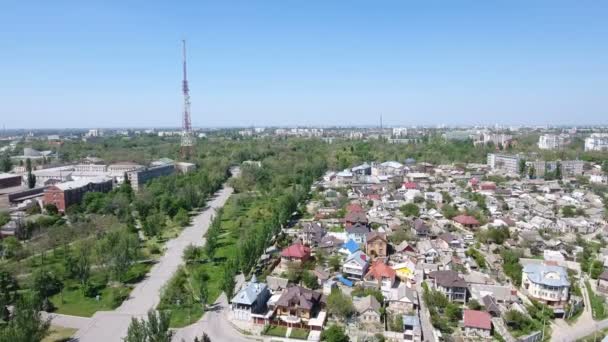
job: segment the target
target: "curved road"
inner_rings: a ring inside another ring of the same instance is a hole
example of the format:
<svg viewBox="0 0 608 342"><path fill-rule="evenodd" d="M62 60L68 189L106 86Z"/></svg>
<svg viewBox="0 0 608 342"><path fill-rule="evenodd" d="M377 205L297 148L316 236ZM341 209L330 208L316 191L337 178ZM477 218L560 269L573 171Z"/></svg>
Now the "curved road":
<svg viewBox="0 0 608 342"><path fill-rule="evenodd" d="M191 244L202 246L204 242L202 237L209 227L213 216L216 210L224 205L234 190L225 184L223 188L215 194L213 199L208 202L208 207L194 218L191 225L183 230L178 237L167 242L165 254L160 259L158 263L154 265L144 280L136 285L130 295L129 299L125 300L116 310L108 312L97 312L90 320L86 326L78 330L75 337L79 342L101 342L120 341L125 336L132 317L144 317L149 310L155 308L159 302L161 289L171 278L178 268L183 263L182 258L184 249ZM239 174L237 170L234 174Z"/></svg>

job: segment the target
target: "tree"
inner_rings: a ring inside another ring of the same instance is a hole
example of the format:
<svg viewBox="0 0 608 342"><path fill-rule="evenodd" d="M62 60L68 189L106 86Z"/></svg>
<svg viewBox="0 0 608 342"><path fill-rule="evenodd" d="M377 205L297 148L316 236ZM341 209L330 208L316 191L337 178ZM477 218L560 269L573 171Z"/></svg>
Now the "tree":
<svg viewBox="0 0 608 342"><path fill-rule="evenodd" d="M52 305L48 301L49 297L58 293L63 289L63 283L59 277L55 273L51 271L42 269L39 269L34 272L32 276L32 280L31 289L35 297L39 302L42 306L51 305L50 307L43 307L43 310L50 311L49 309L52 309Z"/></svg>
<svg viewBox="0 0 608 342"><path fill-rule="evenodd" d="M530 165L529 169L528 170L528 174L530 179L534 179L536 175L536 171L534 165Z"/></svg>
<svg viewBox="0 0 608 342"><path fill-rule="evenodd" d="M319 288L318 279L315 275L308 271L306 271L302 273L302 281L304 285L305 286L310 289L314 290L318 288Z"/></svg>
<svg viewBox="0 0 608 342"><path fill-rule="evenodd" d="M523 176L525 174L526 170L526 160L524 159L520 159L519 162L518 166L519 174Z"/></svg>
<svg viewBox="0 0 608 342"><path fill-rule="evenodd" d="M203 282L201 282L201 284L199 288L199 300L204 309L205 307L209 296L207 287L205 283Z"/></svg>
<svg viewBox="0 0 608 342"><path fill-rule="evenodd" d="M346 334L344 329L340 326L333 324L326 329L322 331L321 336L321 341L332 342L349 342L350 340L348 336Z"/></svg>
<svg viewBox="0 0 608 342"><path fill-rule="evenodd" d="M173 221L177 224L182 227L184 227L188 225L190 220L188 214L188 212L184 209L182 208L181 207L173 218Z"/></svg>
<svg viewBox="0 0 608 342"><path fill-rule="evenodd" d="M38 309L37 303L29 298L23 298L18 301L13 311L12 317L0 332L0 341L5 342L33 342L42 341L48 334L50 326L50 318L43 319Z"/></svg>
<svg viewBox="0 0 608 342"><path fill-rule="evenodd" d="M355 311L355 309L351 297L344 294L339 290L333 290L327 299L327 309L329 313L335 316L340 319L344 320L350 317Z"/></svg>
<svg viewBox="0 0 608 342"><path fill-rule="evenodd" d="M17 299L19 287L17 282L15 278L8 272L4 270L0 270L0 319L8 322L9 316L7 306L15 302L16 298Z"/></svg>
<svg viewBox="0 0 608 342"><path fill-rule="evenodd" d="M58 215L59 212L57 207L55 204L51 203L47 204L44 207L46 211L49 215Z"/></svg>
<svg viewBox="0 0 608 342"><path fill-rule="evenodd" d="M12 170L13 164L8 153L3 154L3 155L1 163L0 168L2 171L3 172L9 172Z"/></svg>
<svg viewBox="0 0 608 342"><path fill-rule="evenodd" d="M418 217L420 213L420 210L418 206L414 203L408 203L403 206L400 209L405 216L412 217Z"/></svg>
<svg viewBox="0 0 608 342"><path fill-rule="evenodd" d="M198 260L200 258L201 254L201 248L198 247L191 244L184 249L183 255L183 259L188 263L191 263Z"/></svg>
<svg viewBox="0 0 608 342"><path fill-rule="evenodd" d="M173 332L169 330L170 326L170 315L169 311L163 311L157 312L151 309L148 313L148 320L146 323L146 333L149 342L170 342L173 335Z"/></svg>
<svg viewBox="0 0 608 342"><path fill-rule="evenodd" d="M606 160L602 163L602 167L601 168L604 173L608 173L608 160Z"/></svg>
<svg viewBox="0 0 608 342"><path fill-rule="evenodd" d="M30 159L28 158L26 161L27 180L28 188L32 189L33 188L35 187L36 181L36 177L32 172L32 164Z"/></svg>
<svg viewBox="0 0 608 342"><path fill-rule="evenodd" d="M201 338L197 337L195 337L194 342L211 342L211 340L207 334L203 332L203 336L202 334Z"/></svg>
<svg viewBox="0 0 608 342"><path fill-rule="evenodd" d="M337 271L341 268L342 262L340 256L336 255L334 255L330 257L328 261L329 266L335 271Z"/></svg>
<svg viewBox="0 0 608 342"><path fill-rule="evenodd" d="M21 243L17 238L13 236L9 236L2 240L2 253L4 258L8 258L9 259L14 257L18 255L20 251L24 248L23 247Z"/></svg>
<svg viewBox="0 0 608 342"><path fill-rule="evenodd" d="M168 311L159 311L149 310L147 316L147 320L132 318L131 323L128 329L127 334L124 340L126 342L170 342L173 335L173 331L169 330L170 314Z"/></svg>
<svg viewBox="0 0 608 342"><path fill-rule="evenodd" d="M468 308L472 310L479 310L483 307L482 306L476 299L470 299L467 304Z"/></svg>
<svg viewBox="0 0 608 342"><path fill-rule="evenodd" d="M127 331L127 335L124 339L124 342L147 342L146 324L144 320L140 320L133 317Z"/></svg>

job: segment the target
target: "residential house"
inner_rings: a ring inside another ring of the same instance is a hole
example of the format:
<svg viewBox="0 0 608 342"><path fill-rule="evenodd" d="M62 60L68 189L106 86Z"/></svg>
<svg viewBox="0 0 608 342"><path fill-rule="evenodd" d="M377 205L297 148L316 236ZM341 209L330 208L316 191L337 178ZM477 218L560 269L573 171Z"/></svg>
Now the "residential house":
<svg viewBox="0 0 608 342"><path fill-rule="evenodd" d="M440 254L436 248L433 245L430 240L421 240L417 242L418 256L421 260L422 259L427 263L434 263L437 258L438 258Z"/></svg>
<svg viewBox="0 0 608 342"><path fill-rule="evenodd" d="M342 270L344 276L352 279L361 280L366 273L369 266L369 259L367 255L361 251L356 251L356 252L347 257L343 265Z"/></svg>
<svg viewBox="0 0 608 342"><path fill-rule="evenodd" d="M324 236L326 235L327 231L320 223L316 222L306 222L300 232L299 237L303 244L309 246L317 246L321 243Z"/></svg>
<svg viewBox="0 0 608 342"><path fill-rule="evenodd" d="M421 238L428 237L430 233L430 229L424 221L420 219L416 219L414 222L413 227L412 225L413 232L416 236Z"/></svg>
<svg viewBox="0 0 608 342"><path fill-rule="evenodd" d="M418 296L417 292L413 289L408 287L403 283L399 286L391 289L388 295L385 299L387 302L387 310L394 314L405 314L415 312L419 307L419 303Z"/></svg>
<svg viewBox="0 0 608 342"><path fill-rule="evenodd" d="M472 338L491 339L492 331L492 318L490 314L486 312L482 311L465 309L463 315L464 321L463 328L465 336Z"/></svg>
<svg viewBox="0 0 608 342"><path fill-rule="evenodd" d="M433 288L444 294L450 301L457 302L466 303L467 299L468 287L466 282L457 272L449 270L442 270L428 273L428 280L432 288Z"/></svg>
<svg viewBox="0 0 608 342"><path fill-rule="evenodd" d="M420 320L417 314L411 315L403 315L403 338L405 341L420 342L422 341L422 332Z"/></svg>
<svg viewBox="0 0 608 342"><path fill-rule="evenodd" d="M358 222L349 226L347 225L346 229L347 239L352 240L359 244L366 244L366 236L370 231L369 227L365 224Z"/></svg>
<svg viewBox="0 0 608 342"><path fill-rule="evenodd" d="M386 234L374 231L367 234L366 239L366 253L373 258L378 257L386 257L388 253L387 250L387 239Z"/></svg>
<svg viewBox="0 0 608 342"><path fill-rule="evenodd" d="M324 305L322 299L323 297L321 293L298 286L292 286L284 290L279 298L274 304L277 316L298 317L302 322L307 322L317 316Z"/></svg>
<svg viewBox="0 0 608 342"><path fill-rule="evenodd" d="M380 311L381 305L374 296L370 295L364 297L355 297L353 303L358 316L359 323L369 328L381 323L381 315Z"/></svg>
<svg viewBox="0 0 608 342"><path fill-rule="evenodd" d="M391 266L396 273L396 276L402 281L408 281L414 278L415 274L416 267L416 263L408 258L406 258L405 261Z"/></svg>
<svg viewBox="0 0 608 342"><path fill-rule="evenodd" d="M308 260L311 255L311 251L310 247L303 245L299 243L296 243L284 249L281 253L281 261L280 270L286 270L290 263L295 263L300 264Z"/></svg>
<svg viewBox="0 0 608 342"><path fill-rule="evenodd" d="M231 299L231 311L234 319L245 321L251 321L251 314L264 314L266 311L266 304L271 295L268 286L263 283L259 283L254 275L250 281L246 283L236 295Z"/></svg>
<svg viewBox="0 0 608 342"><path fill-rule="evenodd" d="M339 250L339 252L348 256L360 250L359 245L358 243L351 239L344 243Z"/></svg>
<svg viewBox="0 0 608 342"><path fill-rule="evenodd" d="M608 270L604 270L600 275L598 278L597 285L597 290L605 294L608 293Z"/></svg>
<svg viewBox="0 0 608 342"><path fill-rule="evenodd" d="M456 250L462 247L462 243L460 239L455 235L451 233L442 233L444 234L440 234L436 240L436 246L440 249L444 251Z"/></svg>
<svg viewBox="0 0 608 342"><path fill-rule="evenodd" d="M522 286L525 290L527 295L531 298L551 306L560 308L568 303L570 283L568 279L568 275L565 268L551 263L529 263L524 265L522 273Z"/></svg>
<svg viewBox="0 0 608 342"><path fill-rule="evenodd" d="M378 289L382 291L383 295L387 296L393 286L395 282L396 276L396 272L382 260L376 259L372 264L367 272L364 277L365 286L373 287Z"/></svg>
<svg viewBox="0 0 608 342"><path fill-rule="evenodd" d="M459 215L453 218L454 222L462 227L471 229L475 229L479 228L480 224L478 220L475 217L467 215Z"/></svg>

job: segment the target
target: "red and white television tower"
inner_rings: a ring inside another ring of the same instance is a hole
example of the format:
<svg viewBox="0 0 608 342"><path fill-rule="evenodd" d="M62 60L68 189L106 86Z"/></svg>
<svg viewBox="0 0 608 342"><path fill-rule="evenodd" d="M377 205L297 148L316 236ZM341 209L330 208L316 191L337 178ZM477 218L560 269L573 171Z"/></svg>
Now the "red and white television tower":
<svg viewBox="0 0 608 342"><path fill-rule="evenodd" d="M192 131L190 107L190 101L189 88L187 78L186 48L186 42L187 41L183 40L183 78L182 87L184 99L183 117L182 128L182 135L181 140L180 151L181 157L185 159L189 159L192 157L194 149L194 137Z"/></svg>

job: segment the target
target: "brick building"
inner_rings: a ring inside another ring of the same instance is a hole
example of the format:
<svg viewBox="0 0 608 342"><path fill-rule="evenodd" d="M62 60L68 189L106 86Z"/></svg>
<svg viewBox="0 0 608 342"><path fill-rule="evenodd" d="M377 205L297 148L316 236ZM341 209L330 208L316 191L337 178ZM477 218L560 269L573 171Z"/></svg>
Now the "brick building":
<svg viewBox="0 0 608 342"><path fill-rule="evenodd" d="M64 212L71 205L80 203L87 192L108 192L112 190L113 184L113 180L108 178L97 178L99 179L73 181L55 184L44 190L43 205L53 204L58 208L59 212Z"/></svg>

